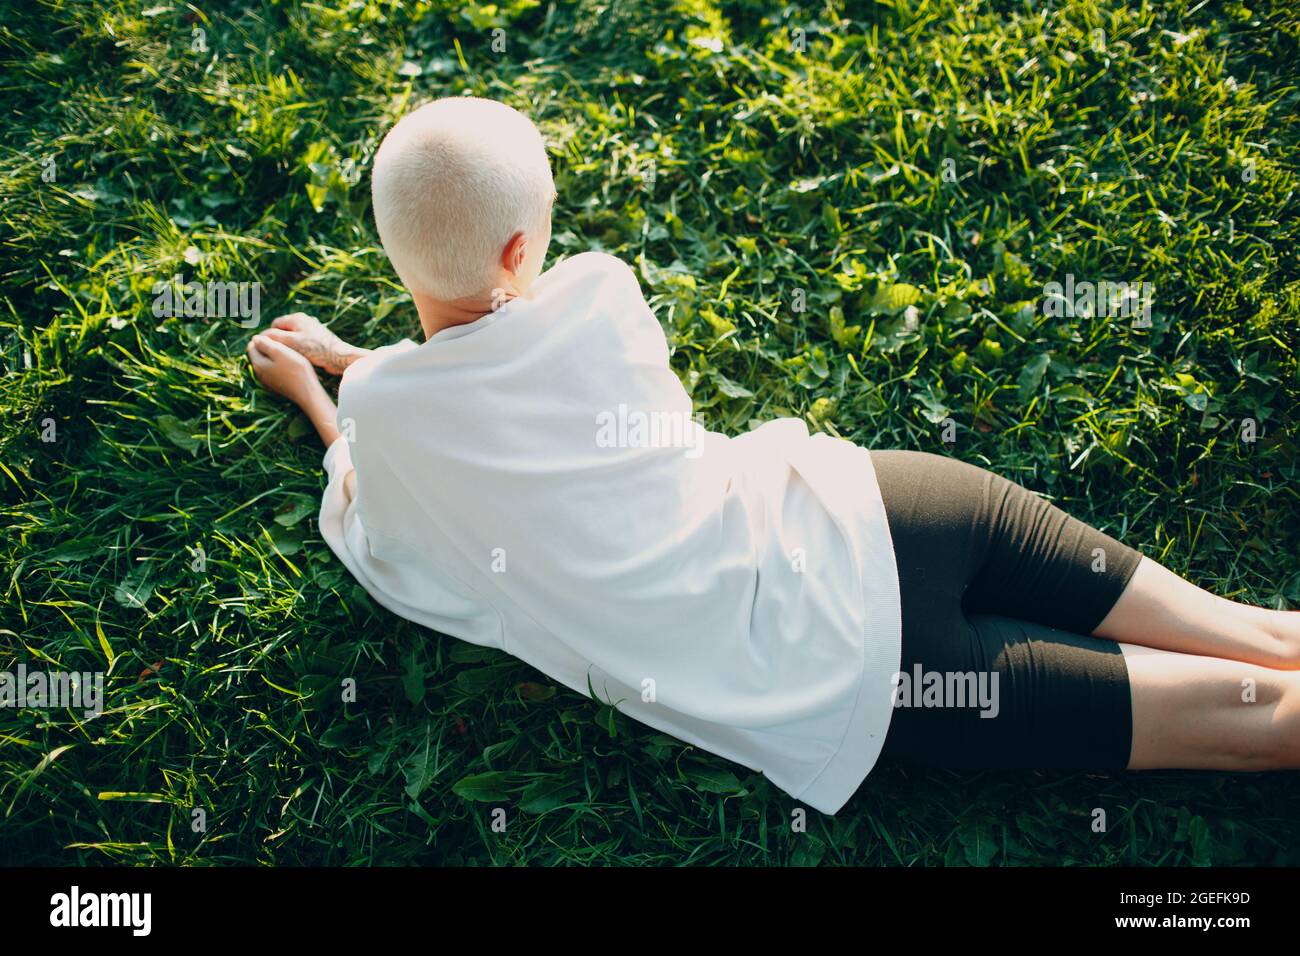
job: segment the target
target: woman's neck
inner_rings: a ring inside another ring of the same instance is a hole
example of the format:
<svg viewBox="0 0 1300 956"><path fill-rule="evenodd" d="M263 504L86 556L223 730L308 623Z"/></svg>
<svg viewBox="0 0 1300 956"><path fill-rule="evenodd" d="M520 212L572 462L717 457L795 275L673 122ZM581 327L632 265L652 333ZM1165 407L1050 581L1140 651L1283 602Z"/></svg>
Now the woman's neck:
<svg viewBox="0 0 1300 956"><path fill-rule="evenodd" d="M500 307L505 302L516 297L517 293L512 290L502 290L495 299L491 296L474 296L453 300L441 300L419 293L412 293L420 322L426 341L443 329L471 323Z"/></svg>

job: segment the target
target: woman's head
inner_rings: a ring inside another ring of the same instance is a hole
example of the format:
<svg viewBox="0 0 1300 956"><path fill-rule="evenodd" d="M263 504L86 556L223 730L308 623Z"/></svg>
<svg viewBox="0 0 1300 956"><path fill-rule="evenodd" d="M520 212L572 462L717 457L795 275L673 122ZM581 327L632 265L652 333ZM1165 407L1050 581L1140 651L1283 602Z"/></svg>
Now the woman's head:
<svg viewBox="0 0 1300 956"><path fill-rule="evenodd" d="M508 287L522 294L541 270L550 238L554 185L541 133L526 116L500 102L472 97L450 97L429 102L403 117L385 137L375 157L372 186L374 213L380 239L400 279L414 292L445 301L474 297L493 297L494 290Z"/></svg>

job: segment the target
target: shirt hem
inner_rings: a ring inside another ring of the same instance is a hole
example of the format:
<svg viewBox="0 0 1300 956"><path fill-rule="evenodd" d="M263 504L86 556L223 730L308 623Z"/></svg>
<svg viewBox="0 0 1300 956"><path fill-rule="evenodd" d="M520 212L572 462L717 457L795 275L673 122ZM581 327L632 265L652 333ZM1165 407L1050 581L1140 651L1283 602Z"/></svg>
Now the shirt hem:
<svg viewBox="0 0 1300 956"><path fill-rule="evenodd" d="M863 662L862 681L844 735L835 753L795 798L830 816L842 809L873 769L883 748L893 714L892 679L901 665L902 639L901 600L895 552L881 494L869 453L864 447L859 449L865 458L865 470L870 486L865 490L875 507L865 535L856 541L854 548L859 590L863 597L866 620L863 630ZM884 564L888 572L869 577L868 570ZM871 686L883 676L879 687Z"/></svg>

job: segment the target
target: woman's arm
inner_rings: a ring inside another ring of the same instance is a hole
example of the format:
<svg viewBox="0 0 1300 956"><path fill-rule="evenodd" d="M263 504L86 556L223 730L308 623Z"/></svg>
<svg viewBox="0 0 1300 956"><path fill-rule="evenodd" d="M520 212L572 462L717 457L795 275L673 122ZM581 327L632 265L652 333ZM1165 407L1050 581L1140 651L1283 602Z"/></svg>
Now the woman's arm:
<svg viewBox="0 0 1300 956"><path fill-rule="evenodd" d="M341 434L337 426L337 406L317 381L315 389L307 389L299 406L312 422L326 449L338 439Z"/></svg>
<svg viewBox="0 0 1300 956"><path fill-rule="evenodd" d="M322 385L311 363L298 351L264 334L258 334L250 340L247 350L255 373L262 384L296 404L312 422L327 449L342 437L336 423L337 407ZM350 470L344 479L344 490L349 500L355 498L355 474Z"/></svg>
<svg viewBox="0 0 1300 956"><path fill-rule="evenodd" d="M337 425L337 407L322 387L309 393L300 407L313 423L324 445L327 449L342 437ZM349 470L344 477L343 484L346 497L349 501L355 499L355 470Z"/></svg>
<svg viewBox="0 0 1300 956"><path fill-rule="evenodd" d="M298 352L314 365L331 374L340 375L354 362L369 354L370 350L351 345L345 342L314 317L300 312L278 317L272 321L271 327L260 334Z"/></svg>

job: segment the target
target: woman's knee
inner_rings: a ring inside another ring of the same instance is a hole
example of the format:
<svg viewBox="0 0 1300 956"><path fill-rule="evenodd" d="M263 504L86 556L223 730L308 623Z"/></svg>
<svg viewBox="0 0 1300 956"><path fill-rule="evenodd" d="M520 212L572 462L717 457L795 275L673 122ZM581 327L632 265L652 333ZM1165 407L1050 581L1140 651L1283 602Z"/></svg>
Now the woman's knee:
<svg viewBox="0 0 1300 956"><path fill-rule="evenodd" d="M1300 670L1300 611L1284 611L1252 607L1254 624L1262 633L1261 642L1272 661L1271 666L1287 670Z"/></svg>
<svg viewBox="0 0 1300 956"><path fill-rule="evenodd" d="M1134 725L1130 769L1209 769L1235 771L1259 771L1300 767L1300 671L1284 671L1244 662L1121 644L1130 680Z"/></svg>
<svg viewBox="0 0 1300 956"><path fill-rule="evenodd" d="M1270 745L1278 768L1300 768L1300 672L1286 672L1280 675L1282 687L1280 697L1269 725Z"/></svg>
<svg viewBox="0 0 1300 956"><path fill-rule="evenodd" d="M1246 709L1247 722L1243 733L1225 736L1224 741L1232 748L1232 755L1243 770L1300 769L1300 672L1276 671L1257 677L1243 677L1240 683L1240 706Z"/></svg>

